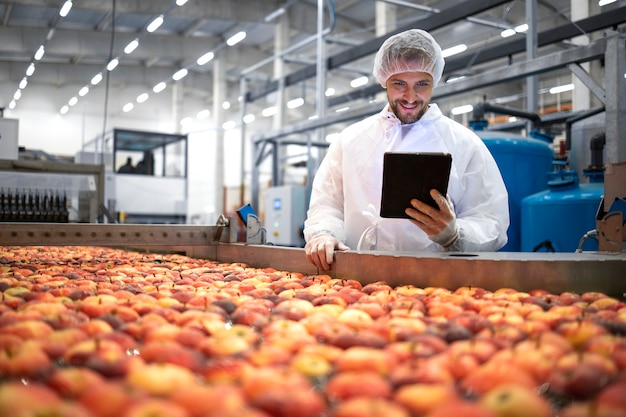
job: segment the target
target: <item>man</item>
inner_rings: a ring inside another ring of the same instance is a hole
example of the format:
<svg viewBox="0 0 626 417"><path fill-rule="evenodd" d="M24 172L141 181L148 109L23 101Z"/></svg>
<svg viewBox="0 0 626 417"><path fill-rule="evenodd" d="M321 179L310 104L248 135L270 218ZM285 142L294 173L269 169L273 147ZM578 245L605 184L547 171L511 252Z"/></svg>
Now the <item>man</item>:
<svg viewBox="0 0 626 417"><path fill-rule="evenodd" d="M499 170L492 156L480 138L469 129L443 115L436 104L431 103L432 92L442 77L444 61L440 47L430 34L422 30L412 29L390 37L383 44L375 56L373 74L387 93L388 103L381 112L347 127L331 145L314 178L309 208L304 226L306 258L322 270L329 270L335 250L369 250L410 252L425 251L495 251L506 245L509 222L508 195ZM380 218L379 213L382 185L383 154L388 151L401 152L447 152L453 156L447 197L432 189L431 195L438 205L437 210L414 198L406 210L411 220Z"/></svg>

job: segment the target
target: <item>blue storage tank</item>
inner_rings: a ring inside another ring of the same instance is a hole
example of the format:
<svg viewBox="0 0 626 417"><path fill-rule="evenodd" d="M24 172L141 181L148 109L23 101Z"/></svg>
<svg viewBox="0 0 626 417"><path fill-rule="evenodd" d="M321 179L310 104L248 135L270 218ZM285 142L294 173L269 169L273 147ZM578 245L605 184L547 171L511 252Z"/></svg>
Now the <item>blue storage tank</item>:
<svg viewBox="0 0 626 417"><path fill-rule="evenodd" d="M596 175L589 177L590 183L580 184L577 171L565 169L565 163L558 161L555 165L561 164L560 168L550 173L547 190L534 194L523 199L521 217L522 221L521 248L523 252L541 251L566 252L575 252L583 236L588 232L596 228L596 216L604 190L603 175ZM593 239L587 239L581 249L587 251L598 251L597 241Z"/></svg>
<svg viewBox="0 0 626 417"><path fill-rule="evenodd" d="M554 153L551 144L544 140L535 139L505 132L477 130L475 133L482 139L493 156L500 170L508 192L510 217L510 226L508 230L508 243L500 250L508 252L519 252L521 248L521 202L526 197L546 189L546 175L551 169Z"/></svg>

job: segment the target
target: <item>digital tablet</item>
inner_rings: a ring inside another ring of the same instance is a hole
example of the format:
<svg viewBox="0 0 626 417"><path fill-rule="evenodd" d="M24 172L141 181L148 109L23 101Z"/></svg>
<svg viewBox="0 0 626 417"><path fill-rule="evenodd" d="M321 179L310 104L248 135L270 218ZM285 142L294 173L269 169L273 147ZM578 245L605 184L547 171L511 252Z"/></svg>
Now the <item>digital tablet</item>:
<svg viewBox="0 0 626 417"><path fill-rule="evenodd" d="M442 195L446 196L451 166L452 158L449 153L416 152L410 153L388 152L384 154L383 173L383 179L380 214L383 218L411 218L404 213L406 208L411 207L410 200L414 198L438 208L435 202L430 195L430 189L437 189Z"/></svg>

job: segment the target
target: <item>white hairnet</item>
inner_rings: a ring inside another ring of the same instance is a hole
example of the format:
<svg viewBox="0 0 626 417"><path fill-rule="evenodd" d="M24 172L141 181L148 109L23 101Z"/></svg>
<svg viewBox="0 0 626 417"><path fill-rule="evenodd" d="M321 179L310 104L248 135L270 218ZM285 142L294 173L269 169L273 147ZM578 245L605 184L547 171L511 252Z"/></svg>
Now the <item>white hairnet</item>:
<svg viewBox="0 0 626 417"><path fill-rule="evenodd" d="M411 29L389 37L382 45L374 58L373 74L382 87L386 87L386 82L392 75L405 72L425 72L432 76L435 88L441 78L445 63L440 46L428 32L418 29Z"/></svg>

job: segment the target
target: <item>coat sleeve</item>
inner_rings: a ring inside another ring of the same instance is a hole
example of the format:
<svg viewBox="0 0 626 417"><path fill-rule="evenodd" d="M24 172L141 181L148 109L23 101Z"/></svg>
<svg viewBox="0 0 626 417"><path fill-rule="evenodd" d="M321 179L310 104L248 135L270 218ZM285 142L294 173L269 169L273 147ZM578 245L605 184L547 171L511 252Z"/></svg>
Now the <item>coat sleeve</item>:
<svg viewBox="0 0 626 417"><path fill-rule="evenodd" d="M499 169L494 159L484 143L479 139L478 145L464 168L464 172L459 177L461 182L460 187L461 193L458 201L454 201L457 220L460 230L460 237L450 249L457 251L495 251L503 247L508 241L507 232L510 220L509 216L508 193Z"/></svg>
<svg viewBox="0 0 626 417"><path fill-rule="evenodd" d="M313 180L309 207L304 225L304 237L307 242L313 237L322 233L327 233L332 235L340 241L345 242L346 238L344 226L344 198L342 173L343 175L343 162L341 141L337 140L330 145L328 151L318 169Z"/></svg>

